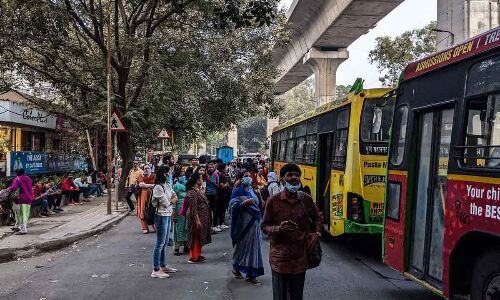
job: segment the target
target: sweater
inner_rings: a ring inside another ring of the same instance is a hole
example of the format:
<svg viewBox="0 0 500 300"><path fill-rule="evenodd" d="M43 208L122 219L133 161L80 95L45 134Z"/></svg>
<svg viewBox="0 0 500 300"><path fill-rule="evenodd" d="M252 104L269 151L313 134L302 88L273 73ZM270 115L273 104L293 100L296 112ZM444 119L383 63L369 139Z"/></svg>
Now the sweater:
<svg viewBox="0 0 500 300"><path fill-rule="evenodd" d="M12 185L8 188L11 192L15 190L19 187L20 189L19 197L19 201L18 204L30 204L33 202L32 185L32 181L29 176L25 175L21 175L23 176L18 176L14 179Z"/></svg>
<svg viewBox="0 0 500 300"><path fill-rule="evenodd" d="M169 184L157 184L153 189L153 203L157 209L156 214L160 216L171 216L173 212L173 207L170 201L174 192Z"/></svg>

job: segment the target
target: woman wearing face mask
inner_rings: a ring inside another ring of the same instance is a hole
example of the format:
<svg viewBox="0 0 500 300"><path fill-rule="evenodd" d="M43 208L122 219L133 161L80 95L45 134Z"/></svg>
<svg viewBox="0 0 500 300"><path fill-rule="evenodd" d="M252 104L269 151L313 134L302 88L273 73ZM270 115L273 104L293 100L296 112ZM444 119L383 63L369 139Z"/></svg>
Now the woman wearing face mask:
<svg viewBox="0 0 500 300"><path fill-rule="evenodd" d="M185 217L180 214L181 209L183 205L184 199L186 193L186 189L185 185L187 181L185 174L185 172L182 167L178 174L177 181L174 185L173 189L176 194L178 198L178 202L174 205L174 220L173 218L174 226L174 255L179 256L180 254L180 247L183 246L183 254L189 253L189 249L186 244L187 239L186 230L186 224Z"/></svg>
<svg viewBox="0 0 500 300"><path fill-rule="evenodd" d="M156 176L151 172L151 168L148 164L143 167L143 175L138 178L140 190L138 194L139 196L137 199L137 215L140 220L143 233L146 234L149 232L149 228L145 221L144 208L145 210L145 204L150 195L155 184Z"/></svg>
<svg viewBox="0 0 500 300"><path fill-rule="evenodd" d="M238 188L234 189L231 198L230 206L231 218L231 236L234 249L233 258L233 275L238 279L243 279L242 273L246 274L246 281L255 285L261 284L257 277L264 274L261 246L262 240L262 235L260 227L262 218L259 199L254 193L252 196L252 179L248 173L247 176L244 175Z"/></svg>

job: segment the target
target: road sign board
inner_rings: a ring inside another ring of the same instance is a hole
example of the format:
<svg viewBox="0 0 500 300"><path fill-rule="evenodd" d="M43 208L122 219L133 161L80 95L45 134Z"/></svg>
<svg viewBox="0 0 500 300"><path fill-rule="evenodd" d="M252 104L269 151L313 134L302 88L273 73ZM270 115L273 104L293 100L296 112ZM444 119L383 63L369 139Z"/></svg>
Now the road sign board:
<svg viewBox="0 0 500 300"><path fill-rule="evenodd" d="M158 135L158 138L165 139L170 139L172 135L170 130L162 129L161 129Z"/></svg>
<svg viewBox="0 0 500 300"><path fill-rule="evenodd" d="M111 131L114 132L128 132L128 129L126 128L125 124L122 119L121 115L117 110L113 110L111 118Z"/></svg>

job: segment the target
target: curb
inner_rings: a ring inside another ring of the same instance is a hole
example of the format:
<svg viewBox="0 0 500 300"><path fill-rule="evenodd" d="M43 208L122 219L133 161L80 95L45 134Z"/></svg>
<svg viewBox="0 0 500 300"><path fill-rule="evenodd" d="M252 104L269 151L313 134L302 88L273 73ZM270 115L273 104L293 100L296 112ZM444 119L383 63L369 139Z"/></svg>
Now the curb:
<svg viewBox="0 0 500 300"><path fill-rule="evenodd" d="M0 249L0 264L15 260L18 258L22 258L31 257L37 254L57 250L73 244L75 242L109 230L115 225L121 222L125 217L129 215L129 211L123 213L115 218L105 222L93 229L64 237L59 239L50 240L21 247Z"/></svg>

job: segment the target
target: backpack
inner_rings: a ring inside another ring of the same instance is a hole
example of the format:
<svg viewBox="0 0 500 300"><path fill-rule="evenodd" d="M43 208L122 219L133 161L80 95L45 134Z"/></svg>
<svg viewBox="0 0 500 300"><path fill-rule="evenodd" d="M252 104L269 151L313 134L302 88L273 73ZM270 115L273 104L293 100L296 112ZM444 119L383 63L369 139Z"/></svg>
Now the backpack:
<svg viewBox="0 0 500 300"><path fill-rule="evenodd" d="M260 193L263 200L264 201L265 201L270 197L269 188L269 187L272 182L270 183L269 183L265 186L262 188L261 187Z"/></svg>
<svg viewBox="0 0 500 300"><path fill-rule="evenodd" d="M151 192L148 197L145 204L144 209L144 219L146 224L149 225L154 225L155 223L155 216L158 208L153 204L153 192L151 189Z"/></svg>

